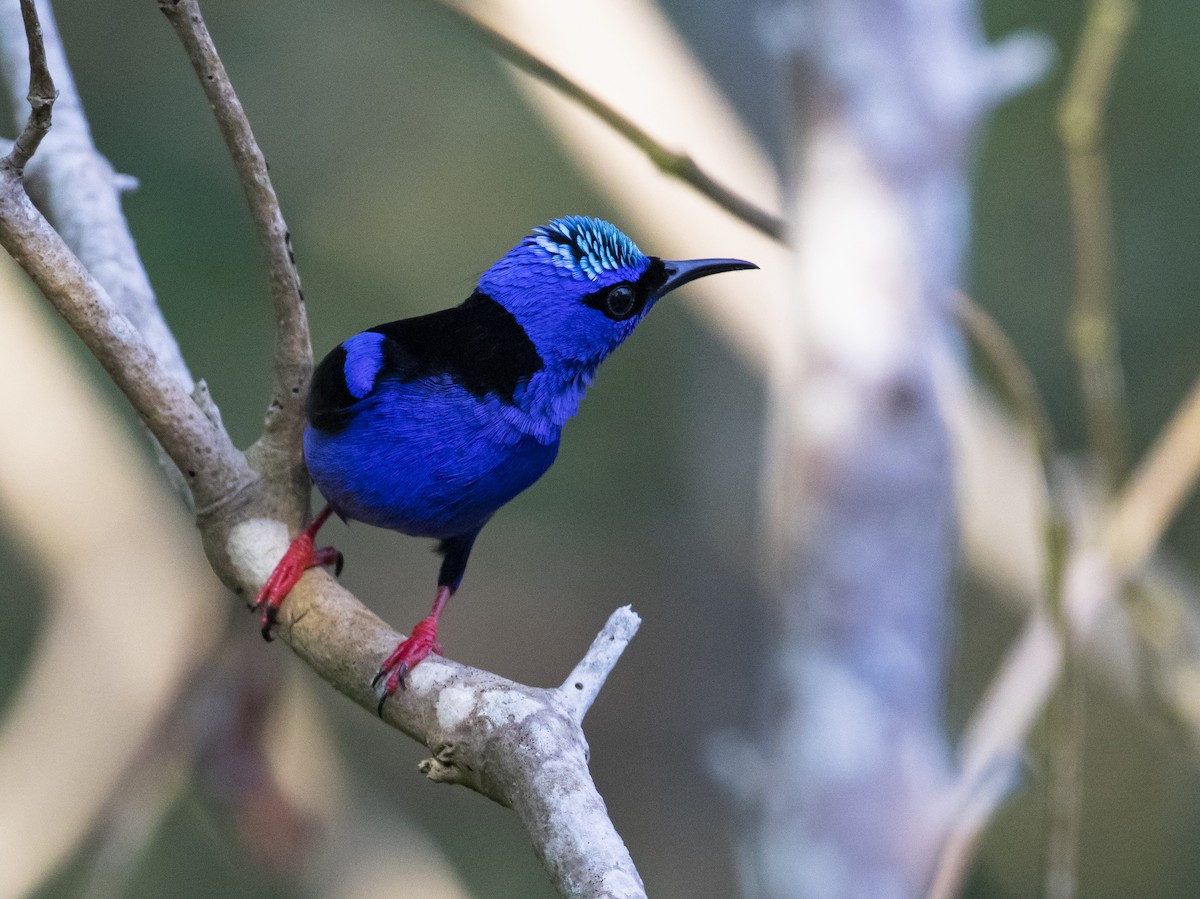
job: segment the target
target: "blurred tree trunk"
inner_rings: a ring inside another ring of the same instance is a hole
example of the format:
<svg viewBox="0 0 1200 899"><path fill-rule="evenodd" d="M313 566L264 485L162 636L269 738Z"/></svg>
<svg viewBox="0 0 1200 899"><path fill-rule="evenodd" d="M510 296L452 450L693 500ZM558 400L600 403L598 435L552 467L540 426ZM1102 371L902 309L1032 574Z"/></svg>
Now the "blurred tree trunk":
<svg viewBox="0 0 1200 899"><path fill-rule="evenodd" d="M792 366L774 382L772 436L766 486L768 523L779 577L778 638L768 660L768 730L748 852L755 893L767 897L907 898L924 894L944 835L953 773L941 720L951 578L957 546L948 442L933 375L939 356L955 345L951 300L968 234L967 167L970 136L982 113L1013 86L1014 60L1025 61L1025 78L1036 63L1025 40L992 50L983 41L974 4L881 0L806 3L801 46L792 64L796 121L790 209L794 237Z"/></svg>

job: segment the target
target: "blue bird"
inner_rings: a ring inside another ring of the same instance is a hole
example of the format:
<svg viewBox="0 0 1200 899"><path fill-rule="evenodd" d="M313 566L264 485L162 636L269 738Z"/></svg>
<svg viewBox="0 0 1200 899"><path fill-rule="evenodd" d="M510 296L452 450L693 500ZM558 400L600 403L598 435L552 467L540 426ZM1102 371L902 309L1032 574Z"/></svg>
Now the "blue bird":
<svg viewBox="0 0 1200 899"><path fill-rule="evenodd" d="M645 255L613 225L591 217L569 216L536 228L482 275L474 292L458 307L376 326L353 336L334 348L314 370L307 405L304 455L309 474L329 504L295 540L258 595L254 608L261 607L266 638L280 605L307 567L342 563L334 548L314 549L314 536L331 514L437 541L442 560L433 610L380 666L373 685L380 686L379 710L414 667L431 652L441 652L436 630L444 606L460 585L476 536L497 510L535 482L555 460L564 423L575 414L598 365L627 338L659 298L695 278L758 266L736 259L665 260Z"/></svg>

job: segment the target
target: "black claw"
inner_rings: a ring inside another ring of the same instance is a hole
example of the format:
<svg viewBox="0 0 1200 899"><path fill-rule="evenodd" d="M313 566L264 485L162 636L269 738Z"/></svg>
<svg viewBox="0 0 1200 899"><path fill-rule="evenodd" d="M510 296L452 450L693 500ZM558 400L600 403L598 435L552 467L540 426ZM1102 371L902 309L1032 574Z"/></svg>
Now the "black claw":
<svg viewBox="0 0 1200 899"><path fill-rule="evenodd" d="M335 577L340 576L344 566L344 556L342 552L338 551L337 553L335 565Z"/></svg>
<svg viewBox="0 0 1200 899"><path fill-rule="evenodd" d="M261 633L265 642L272 642L274 638L271 634L271 629L276 620L275 607L268 604L263 612Z"/></svg>
<svg viewBox="0 0 1200 899"><path fill-rule="evenodd" d="M399 670L398 687L402 690L407 690L407 686L405 680L405 675L410 671L406 663L400 663ZM383 706L388 698L393 695L394 691L389 692L384 688L380 692L379 702L377 708L377 713L382 717ZM389 673L388 669L382 667L376 674L371 683L371 687L375 689L383 677Z"/></svg>

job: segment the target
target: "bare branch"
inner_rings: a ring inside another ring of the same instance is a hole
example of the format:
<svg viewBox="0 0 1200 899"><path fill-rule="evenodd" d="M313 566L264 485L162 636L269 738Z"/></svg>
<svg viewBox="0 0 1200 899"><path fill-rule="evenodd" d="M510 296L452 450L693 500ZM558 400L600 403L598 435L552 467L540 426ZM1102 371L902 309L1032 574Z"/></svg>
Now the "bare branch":
<svg viewBox="0 0 1200 899"><path fill-rule="evenodd" d="M26 179L32 197L74 252L108 292L120 311L131 321L166 368L171 371L184 389L191 392L192 380L174 338L163 319L123 215L120 194L128 185L96 150L48 2L37 5L48 65L59 93L54 109L54 126L29 168ZM27 43L17 22L21 12L15 0L0 2L0 56L8 89L19 111L29 68Z"/></svg>
<svg viewBox="0 0 1200 899"><path fill-rule="evenodd" d="M181 40L216 118L248 202L266 258L270 288L276 319L273 396L266 417L262 446L269 454L285 456L293 466L302 466L299 451L304 422L304 401L313 363L303 294L288 231L270 178L267 163L206 26L196 0L159 0L159 6Z"/></svg>
<svg viewBox="0 0 1200 899"><path fill-rule="evenodd" d="M559 688L564 702L570 710L576 723L582 723L583 717L591 706L612 669L640 626L641 618L628 606L624 606L613 613L583 658Z"/></svg>
<svg viewBox="0 0 1200 899"><path fill-rule="evenodd" d="M959 291L955 293L955 311L958 321L971 341L999 376L1001 388L1040 462L1048 482L1057 446L1057 440L1043 401L1032 373L1009 337L991 315L966 294Z"/></svg>
<svg viewBox="0 0 1200 899"><path fill-rule="evenodd" d="M612 824L587 768L587 745L577 718L578 704L561 689L532 688L438 657L430 657L412 672L408 687L384 705L382 718L429 748L433 756L420 764L421 771L436 782L464 785L516 811L529 833L535 850L561 895L575 899L644 897L646 893L628 852ZM305 576L284 605L279 635L325 679L364 708L374 712L378 700L369 684L377 663L401 638L322 572ZM630 626L632 613L619 609L576 670L589 670L596 679L613 658L610 645L621 641ZM283 531L272 523L247 523L237 543L243 547L285 546ZM242 555L239 563L254 570L278 555Z"/></svg>
<svg viewBox="0 0 1200 899"><path fill-rule="evenodd" d="M30 73L27 99L30 106L31 112L26 124L4 162L19 175L23 174L25 167L51 126L52 108L58 94L48 68L42 31L33 0L20 0L21 11L29 52Z"/></svg>
<svg viewBox="0 0 1200 899"><path fill-rule="evenodd" d="M0 254L0 379L10 387L0 392L0 418L22 425L5 429L0 444L0 515L5 533L18 540L22 557L46 587L45 620L25 673L0 722L0 896L27 896L78 847L148 731L166 714L186 671L217 642L222 618L218 587L200 550L190 518L166 491L137 441L114 416L90 371L82 367L43 304L11 262ZM64 688L64 679L86 678L87 698ZM6 600L20 600L9 589Z"/></svg>
<svg viewBox="0 0 1200 899"><path fill-rule="evenodd" d="M763 209L721 183L702 168L687 153L670 150L627 116L541 58L530 52L513 39L481 21L453 0L439 0L440 5L451 13L508 62L555 89L587 109L638 148L663 172L688 184L732 215L776 240L784 240L787 225L780 216Z"/></svg>
<svg viewBox="0 0 1200 899"><path fill-rule="evenodd" d="M1200 477L1200 380L1198 380L1134 471L1114 502L1107 543L1118 571L1128 575L1135 573L1146 563Z"/></svg>
<svg viewBox="0 0 1200 899"><path fill-rule="evenodd" d="M0 243L25 271L101 363L185 477L201 507L232 496L256 479L242 455L232 444L225 432L214 425L166 369L129 321L116 308L109 296L30 201L14 168L0 167Z"/></svg>
<svg viewBox="0 0 1200 899"><path fill-rule="evenodd" d="M48 1L36 6L44 37L46 61L60 95L54 107L54 125L26 173L25 181L32 198L99 283L103 285L119 311L134 325L161 363L185 391L192 392L193 382L176 340L164 320L121 209L121 193L129 189L131 179L116 174L109 163L96 151ZM28 81L29 59L27 43L16 19L22 14L18 3L6 0L0 4L0 62L16 111L22 109L23 84ZM181 474L155 440L165 473L185 500L193 501Z"/></svg>
<svg viewBox="0 0 1200 899"><path fill-rule="evenodd" d="M1123 373L1120 365L1118 328L1111 295L1112 231L1106 165L1100 144L1104 115L1116 62L1137 9L1130 0L1093 0L1059 110L1059 130L1065 154L1074 230L1076 290L1069 321L1069 343L1078 368L1091 447L1105 466L1110 488L1128 465L1129 444Z"/></svg>
<svg viewBox="0 0 1200 899"><path fill-rule="evenodd" d="M946 837L932 878L928 899L953 899L960 891L980 837L1018 778L1030 732L1050 700L1062 666L1062 642L1043 608L1032 611L1023 630L1011 647L968 726L962 742L961 773L955 791Z"/></svg>
<svg viewBox="0 0 1200 899"><path fill-rule="evenodd" d="M386 719L435 750L426 770L438 780L463 783L519 811L551 876L565 896L640 897L645 891L586 770L587 750L578 722L584 704L570 693L532 689L435 658L415 671L409 689L386 707ZM30 202L13 167L0 167L0 240L101 362L185 474L202 506L198 520L214 570L235 590L253 592L282 553L287 542L286 511L281 512L281 495L300 496L304 484L276 466L266 466L270 482L258 476L230 442L202 389L192 398L164 367L104 291ZM371 709L377 704L368 684L376 661L401 639L349 594L320 573L310 573L292 593L281 628L282 637L333 685ZM608 644L630 637L632 612L618 614L608 635L579 667L590 701L616 657ZM205 77L228 87L197 15L189 11L180 33ZM300 343L307 363L307 336L302 308L298 302L281 310L281 355L295 364ZM260 160L249 135L237 129L245 121L230 90L217 99L228 105L235 153L246 151L250 170ZM286 253L286 234L274 205L276 248ZM299 459L299 437L277 449ZM301 395L303 384L287 383L289 394ZM194 10L186 0L167 11ZM286 428L280 423L274 435L282 442Z"/></svg>

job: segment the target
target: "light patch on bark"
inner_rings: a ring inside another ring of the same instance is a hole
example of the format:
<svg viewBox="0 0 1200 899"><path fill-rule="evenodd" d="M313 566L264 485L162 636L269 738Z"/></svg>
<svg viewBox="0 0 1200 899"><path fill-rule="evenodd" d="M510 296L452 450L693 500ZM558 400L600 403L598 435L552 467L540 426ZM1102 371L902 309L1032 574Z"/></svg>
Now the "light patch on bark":
<svg viewBox="0 0 1200 899"><path fill-rule="evenodd" d="M439 727L444 731L452 731L458 728L467 718L474 711L477 699L477 691L469 687L457 686L451 686L442 690L438 696L436 710Z"/></svg>
<svg viewBox="0 0 1200 899"><path fill-rule="evenodd" d="M510 690L496 690L485 692L480 698L480 711L492 724L497 726L505 724L522 722L530 715L544 708L544 705L519 692Z"/></svg>
<svg viewBox="0 0 1200 899"><path fill-rule="evenodd" d="M228 556L240 580L248 584L261 584L265 582L285 552L289 543L289 533L286 525L278 520L263 518L252 518L239 523L232 528L226 545Z"/></svg>

